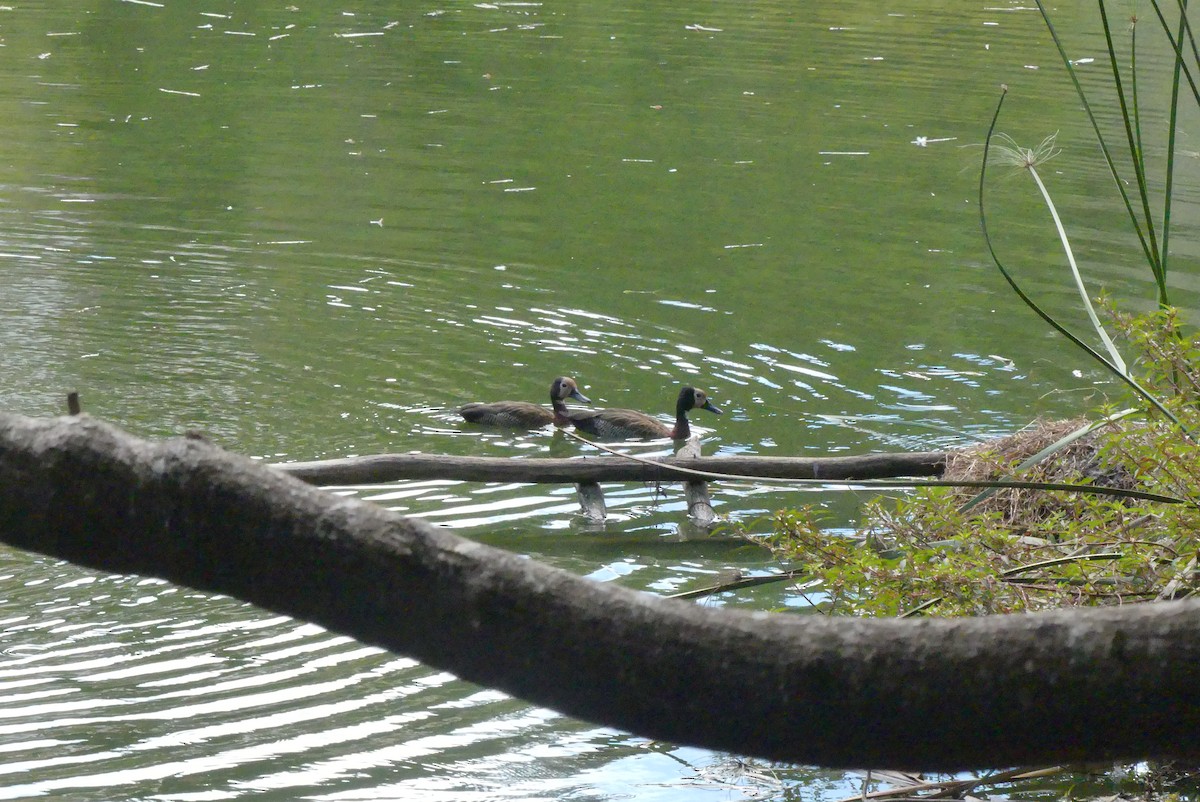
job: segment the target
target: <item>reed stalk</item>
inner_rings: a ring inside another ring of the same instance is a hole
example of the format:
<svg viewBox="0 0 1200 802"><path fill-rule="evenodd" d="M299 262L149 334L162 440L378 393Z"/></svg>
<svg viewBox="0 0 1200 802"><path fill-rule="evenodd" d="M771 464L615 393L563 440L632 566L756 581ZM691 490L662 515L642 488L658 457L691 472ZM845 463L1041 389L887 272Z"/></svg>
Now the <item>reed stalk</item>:
<svg viewBox="0 0 1200 802"><path fill-rule="evenodd" d="M1089 345L1043 309L1022 289L1012 274L1000 259L996 251L988 229L985 199L986 177L998 120L1008 91L1004 86L985 139L978 194L978 204L981 227L987 249L996 266L1018 297L1048 324L1129 386L1132 390L1165 416L1191 441L1195 439L1184 424L1157 398L1143 387L1123 365L1119 366Z"/></svg>

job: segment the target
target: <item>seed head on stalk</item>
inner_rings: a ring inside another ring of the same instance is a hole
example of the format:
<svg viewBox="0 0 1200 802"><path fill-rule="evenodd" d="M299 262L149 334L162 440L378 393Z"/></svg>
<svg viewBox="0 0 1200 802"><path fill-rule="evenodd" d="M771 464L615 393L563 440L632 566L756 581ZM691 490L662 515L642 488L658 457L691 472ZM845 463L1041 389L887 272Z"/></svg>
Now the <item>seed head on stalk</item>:
<svg viewBox="0 0 1200 802"><path fill-rule="evenodd" d="M992 156L995 164L1033 170L1061 153L1061 149L1056 146L1058 131L1043 139L1036 148L1023 148L1007 133L996 133L992 146Z"/></svg>
<svg viewBox="0 0 1200 802"><path fill-rule="evenodd" d="M996 163L1015 167L1026 170L1034 180L1052 217L1080 296L1091 323L1105 346L1114 365L1123 373L1127 373L1127 367L1112 340L1102 326L1090 300L1061 219L1049 193L1038 173L1037 167L1055 157L1062 151L1056 146L1057 131L1043 139L1036 148L1021 147L1012 137L1004 133L996 133L988 159Z"/></svg>

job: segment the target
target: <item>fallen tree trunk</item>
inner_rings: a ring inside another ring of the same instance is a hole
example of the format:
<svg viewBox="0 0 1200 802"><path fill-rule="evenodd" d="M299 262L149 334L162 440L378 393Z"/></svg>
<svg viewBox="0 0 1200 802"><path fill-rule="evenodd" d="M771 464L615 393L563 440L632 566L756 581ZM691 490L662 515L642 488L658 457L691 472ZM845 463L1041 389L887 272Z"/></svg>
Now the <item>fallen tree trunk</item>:
<svg viewBox="0 0 1200 802"><path fill-rule="evenodd" d="M1155 757L1200 758L1200 606L1185 602L975 619L867 620L715 610L597 583L450 534L354 499L336 497L198 440L142 441L88 417L44 420L0 414L0 536L5 542L102 570L159 576L194 588L228 594L398 652L574 716L659 739L778 760L838 767L888 766L939 770Z"/></svg>
<svg viewBox="0 0 1200 802"><path fill-rule="evenodd" d="M307 462L277 464L271 466L310 484L329 485L366 484L403 480L446 479L486 482L574 483L595 482L662 482L695 480L686 470L759 478L842 480L940 475L946 463L946 452L917 452L817 458L745 456L725 457L664 458L629 460L613 455L582 458L542 458L520 459L417 454L390 454Z"/></svg>

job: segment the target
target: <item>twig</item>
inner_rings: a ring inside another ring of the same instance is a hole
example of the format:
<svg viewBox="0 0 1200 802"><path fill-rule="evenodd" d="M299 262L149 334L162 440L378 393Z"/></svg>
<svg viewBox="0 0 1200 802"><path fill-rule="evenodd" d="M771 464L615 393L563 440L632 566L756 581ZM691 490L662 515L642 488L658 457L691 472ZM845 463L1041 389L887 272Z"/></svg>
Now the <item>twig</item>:
<svg viewBox="0 0 1200 802"><path fill-rule="evenodd" d="M939 596L929 600L905 612L898 617L902 618L906 618L914 616L921 612L934 606L944 600L944 597Z"/></svg>
<svg viewBox="0 0 1200 802"><path fill-rule="evenodd" d="M865 799L887 799L896 802L905 799L913 799L924 800L962 793L983 785L996 785L1020 780L1037 778L1062 773L1066 769L1060 766L1033 769L1027 768L1018 768L964 780L950 780L922 783L875 791L838 800L836 802L858 802ZM920 796L915 794L921 791L936 791L936 793Z"/></svg>
<svg viewBox="0 0 1200 802"><path fill-rule="evenodd" d="M789 570L784 573L765 576L746 577L710 586L669 595L665 598L680 599L688 599L702 597L730 590L734 590L800 578L804 576L804 572L799 570Z"/></svg>
<svg viewBox="0 0 1200 802"><path fill-rule="evenodd" d="M1055 558L1008 569L1000 573L1001 578L1009 577L1030 570L1081 561L1100 560L1115 560L1122 559L1125 555L1120 553L1109 552L1108 553L1073 555Z"/></svg>

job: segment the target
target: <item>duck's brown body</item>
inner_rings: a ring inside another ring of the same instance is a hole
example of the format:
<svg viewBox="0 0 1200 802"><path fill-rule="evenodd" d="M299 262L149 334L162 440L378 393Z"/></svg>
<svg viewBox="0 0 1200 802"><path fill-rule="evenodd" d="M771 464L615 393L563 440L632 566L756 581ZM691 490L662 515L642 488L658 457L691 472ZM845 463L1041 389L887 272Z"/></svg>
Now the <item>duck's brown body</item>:
<svg viewBox="0 0 1200 802"><path fill-rule="evenodd" d="M504 401L488 403L468 403L459 408L459 414L469 422L509 428L533 429L552 424L559 426L571 425L565 399L572 398L585 403L591 403L578 389L574 379L567 377L558 377L552 382L550 390L551 408L525 401Z"/></svg>
<svg viewBox="0 0 1200 802"><path fill-rule="evenodd" d="M686 439L690 436L690 427L687 412L695 408L702 408L720 415L722 411L711 402L704 391L685 386L680 392L677 400L675 427L669 427L657 419L639 411L629 409L575 410L568 413L569 420L579 430L603 439L661 438Z"/></svg>

